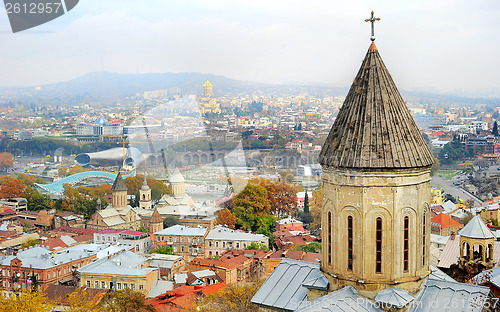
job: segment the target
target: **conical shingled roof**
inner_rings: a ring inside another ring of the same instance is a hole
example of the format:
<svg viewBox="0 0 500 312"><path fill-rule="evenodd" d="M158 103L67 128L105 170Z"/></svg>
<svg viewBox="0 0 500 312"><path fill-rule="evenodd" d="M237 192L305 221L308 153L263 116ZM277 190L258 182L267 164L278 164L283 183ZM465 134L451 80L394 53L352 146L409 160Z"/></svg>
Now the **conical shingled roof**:
<svg viewBox="0 0 500 312"><path fill-rule="evenodd" d="M326 166L367 169L374 168L410 168L430 166L434 163L434 159L396 86L382 60L374 43L372 43L365 57L340 111L320 153L319 164Z"/></svg>
<svg viewBox="0 0 500 312"><path fill-rule="evenodd" d="M496 237L483 221L479 214L474 217L458 232L460 236L471 238L488 239L494 238Z"/></svg>
<svg viewBox="0 0 500 312"><path fill-rule="evenodd" d="M128 191L126 190L128 190L124 180L120 172L118 174L113 184L112 188L112 192Z"/></svg>

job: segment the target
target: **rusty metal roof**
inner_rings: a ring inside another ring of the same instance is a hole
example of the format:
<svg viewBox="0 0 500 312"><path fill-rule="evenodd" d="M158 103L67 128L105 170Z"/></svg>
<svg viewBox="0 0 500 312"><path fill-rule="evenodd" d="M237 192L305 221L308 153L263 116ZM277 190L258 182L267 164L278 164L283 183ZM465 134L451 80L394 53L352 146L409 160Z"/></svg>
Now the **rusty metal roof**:
<svg viewBox="0 0 500 312"><path fill-rule="evenodd" d="M394 82L389 72L385 66L375 45L372 43L352 84L344 103L326 140L319 157L319 163L325 166L366 169L375 168L411 168L432 166L434 159Z"/></svg>

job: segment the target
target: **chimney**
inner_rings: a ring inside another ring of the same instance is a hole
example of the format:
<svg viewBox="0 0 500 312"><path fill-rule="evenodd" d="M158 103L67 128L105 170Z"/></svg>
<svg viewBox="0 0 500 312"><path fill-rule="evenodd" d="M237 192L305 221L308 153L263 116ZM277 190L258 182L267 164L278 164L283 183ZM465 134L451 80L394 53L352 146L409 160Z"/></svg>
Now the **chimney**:
<svg viewBox="0 0 500 312"><path fill-rule="evenodd" d="M451 231L450 239L453 240L455 240L455 236L456 236L454 231Z"/></svg>

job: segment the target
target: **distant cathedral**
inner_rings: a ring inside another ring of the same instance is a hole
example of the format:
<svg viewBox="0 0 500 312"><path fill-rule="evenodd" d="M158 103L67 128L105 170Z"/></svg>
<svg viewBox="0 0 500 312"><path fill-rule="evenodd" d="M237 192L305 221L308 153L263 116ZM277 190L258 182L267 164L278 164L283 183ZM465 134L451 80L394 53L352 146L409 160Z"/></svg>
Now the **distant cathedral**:
<svg viewBox="0 0 500 312"><path fill-rule="evenodd" d="M221 112L220 104L217 99L213 95L212 87L213 89L213 87L211 83L207 80L205 84L203 86L204 92L203 96L198 97L198 101L199 111L201 115L210 114L220 114Z"/></svg>
<svg viewBox="0 0 500 312"><path fill-rule="evenodd" d="M110 229L124 229L137 230L141 227L148 229L149 233L153 233L163 229L163 220L157 210L152 208L151 190L147 184L146 175L145 173L143 184L139 192L139 207L131 207L128 203L127 195L128 189L120 172L118 174L112 186L112 202L104 209L100 209L95 213L87 223L86 228L97 230Z"/></svg>

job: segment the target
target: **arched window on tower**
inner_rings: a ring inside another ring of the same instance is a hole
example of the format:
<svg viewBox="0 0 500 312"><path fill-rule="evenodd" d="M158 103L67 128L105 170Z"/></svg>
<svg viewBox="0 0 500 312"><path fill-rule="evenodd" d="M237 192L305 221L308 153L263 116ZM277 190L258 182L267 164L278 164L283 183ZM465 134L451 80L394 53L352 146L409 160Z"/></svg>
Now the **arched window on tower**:
<svg viewBox="0 0 500 312"><path fill-rule="evenodd" d="M382 218L378 217L376 220L376 273L382 273Z"/></svg>
<svg viewBox="0 0 500 312"><path fill-rule="evenodd" d="M424 211L423 218L422 237L423 248L422 251L422 266L424 267L426 263L426 214Z"/></svg>
<svg viewBox="0 0 500 312"><path fill-rule="evenodd" d="M347 220L348 226L348 271L352 271L353 269L353 218L352 216L348 216Z"/></svg>
<svg viewBox="0 0 500 312"><path fill-rule="evenodd" d="M405 215L404 222L404 247L403 254L404 258L403 265L404 272L408 272L409 268L409 217Z"/></svg>
<svg viewBox="0 0 500 312"><path fill-rule="evenodd" d="M331 247L332 241L332 235L331 231L332 227L331 222L332 222L331 217L331 212L328 212L328 228L327 232L328 242L328 264L331 265L332 263L332 245Z"/></svg>

